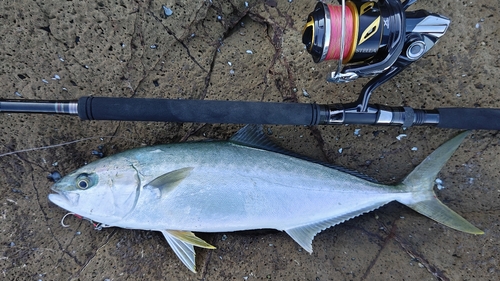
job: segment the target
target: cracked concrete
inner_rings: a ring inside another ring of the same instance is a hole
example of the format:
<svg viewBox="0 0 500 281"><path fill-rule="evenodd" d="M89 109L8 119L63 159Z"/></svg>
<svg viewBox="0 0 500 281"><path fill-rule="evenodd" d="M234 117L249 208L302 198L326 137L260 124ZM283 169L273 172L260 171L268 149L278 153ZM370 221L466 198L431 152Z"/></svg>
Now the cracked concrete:
<svg viewBox="0 0 500 281"><path fill-rule="evenodd" d="M439 175L445 188L436 192L446 204L485 231L485 235L473 236L456 232L421 216L401 205L394 203L325 231L315 237L313 255L307 254L284 233L274 231L198 234L218 248L214 251L197 249L197 275L185 269L159 233L118 229L95 231L89 222L67 217L68 229L59 225L64 211L48 202L49 186L48 173L57 170L64 174L96 159L92 152L102 145L105 155L144 145L206 139L227 139L241 126L221 125L101 121L83 122L68 116L2 114L0 125L0 278L7 280L233 280L269 279L274 280L495 280L499 270L500 162L497 132L476 131L468 138ZM301 28L316 2L312 0L272 1L246 1L154 1L10 1L0 2L0 82L3 87L1 98L65 100L87 96L175 98L321 103L352 102L367 80L341 85L327 84L324 77L336 66L334 62L314 64L301 43ZM420 0L411 9L425 9L448 16L453 21L450 29L430 53L376 91L372 98L374 103L411 106L415 108L456 107L500 107L497 91L500 61L498 1L482 0L471 2ZM432 151L457 132L433 128L389 128L362 126L319 127L272 126L267 129L282 146L302 154L356 170L387 183L399 181ZM167 18L162 17L162 4L170 7L174 14ZM45 148L5 155L14 151L41 147ZM402 132L408 136L400 141L395 138ZM357 137L354 129L362 129Z"/></svg>

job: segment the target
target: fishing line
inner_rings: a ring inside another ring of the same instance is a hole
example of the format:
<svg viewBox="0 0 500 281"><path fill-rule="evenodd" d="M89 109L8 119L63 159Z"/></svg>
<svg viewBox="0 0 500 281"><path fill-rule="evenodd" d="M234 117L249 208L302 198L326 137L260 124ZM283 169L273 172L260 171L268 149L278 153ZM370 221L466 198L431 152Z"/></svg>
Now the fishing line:
<svg viewBox="0 0 500 281"><path fill-rule="evenodd" d="M94 137L89 137L77 140L62 143L58 144L51 145L39 147L24 149L8 152L0 154L0 158L2 157L16 154L21 153L33 151L42 150L59 147L76 143L90 140L100 138L115 138L128 140L136 143L139 142L132 139L131 139L123 137L113 136L98 136ZM5 144L4 147L6 147Z"/></svg>
<svg viewBox="0 0 500 281"><path fill-rule="evenodd" d="M342 23L345 27L344 46L343 59L347 62L353 54L354 48L353 44L354 42L354 16L349 6L345 6L345 17L344 24L342 21L342 7L338 6L328 5L328 10L331 18L330 25L331 30L330 39L330 48L329 48L326 56L326 60L339 60L341 55L342 27Z"/></svg>

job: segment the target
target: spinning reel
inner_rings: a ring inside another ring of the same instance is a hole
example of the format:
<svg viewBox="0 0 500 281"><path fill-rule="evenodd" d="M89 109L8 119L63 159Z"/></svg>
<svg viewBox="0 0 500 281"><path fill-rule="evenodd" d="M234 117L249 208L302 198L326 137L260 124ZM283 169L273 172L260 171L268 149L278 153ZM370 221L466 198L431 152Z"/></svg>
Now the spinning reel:
<svg viewBox="0 0 500 281"><path fill-rule="evenodd" d="M423 10L413 11L405 11L417 0L407 0L402 3L398 0L379 0L378 2L362 0L339 0L340 6L318 2L313 12L309 14L307 22L303 30L302 40L315 63L327 60L338 60L337 70L331 74L327 81L337 83L343 83L352 81L358 78L375 76L361 92L358 102L360 111L367 111L368 100L373 90L393 77L413 62L419 59L433 47L440 37L444 35L450 23L449 18Z"/></svg>

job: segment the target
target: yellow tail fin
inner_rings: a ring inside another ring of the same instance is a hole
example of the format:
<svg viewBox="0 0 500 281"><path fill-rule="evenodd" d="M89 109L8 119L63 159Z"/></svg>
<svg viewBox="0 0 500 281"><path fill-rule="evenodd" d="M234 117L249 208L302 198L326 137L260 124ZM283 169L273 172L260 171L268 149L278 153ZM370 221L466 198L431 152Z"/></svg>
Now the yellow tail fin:
<svg viewBox="0 0 500 281"><path fill-rule="evenodd" d="M474 226L458 214L443 204L436 196L433 190L435 178L441 169L449 159L464 139L468 134L468 132L464 132L448 141L439 147L432 153L409 174L403 181L400 188L413 193L411 202L401 202L416 211L442 224L454 229L468 233L475 234L483 234L484 232Z"/></svg>

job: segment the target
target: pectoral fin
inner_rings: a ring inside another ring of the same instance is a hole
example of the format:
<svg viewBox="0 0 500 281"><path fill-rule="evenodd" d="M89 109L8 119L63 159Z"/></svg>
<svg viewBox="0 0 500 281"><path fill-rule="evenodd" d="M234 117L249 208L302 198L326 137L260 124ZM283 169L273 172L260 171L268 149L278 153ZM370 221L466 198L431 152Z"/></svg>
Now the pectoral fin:
<svg viewBox="0 0 500 281"><path fill-rule="evenodd" d="M209 244L203 240L195 236L192 232L188 231L166 230L161 231L168 243L176 254L186 267L188 267L192 272L196 273L195 258L195 251L193 246L196 246L209 249L215 249L215 247Z"/></svg>
<svg viewBox="0 0 500 281"><path fill-rule="evenodd" d="M156 178L144 186L145 189L149 189L156 190L158 194L157 198L163 197L171 191L183 181L190 173L194 168L192 167L186 167L166 173Z"/></svg>

